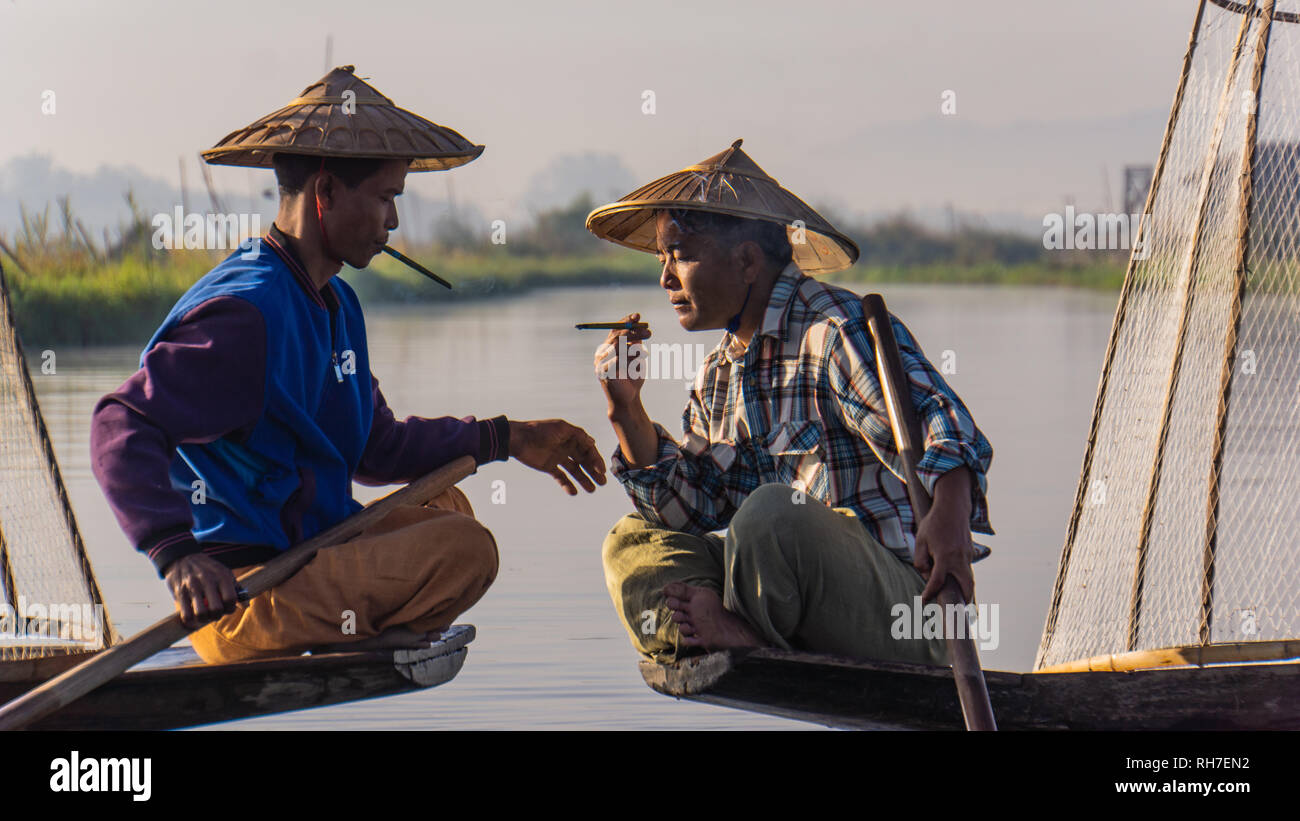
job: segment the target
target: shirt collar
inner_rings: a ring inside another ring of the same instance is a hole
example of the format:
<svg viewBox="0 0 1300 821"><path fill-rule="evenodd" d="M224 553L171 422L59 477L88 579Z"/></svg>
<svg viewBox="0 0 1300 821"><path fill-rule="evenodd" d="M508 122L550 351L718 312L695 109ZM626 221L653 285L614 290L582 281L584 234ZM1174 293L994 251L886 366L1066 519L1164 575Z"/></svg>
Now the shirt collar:
<svg viewBox="0 0 1300 821"><path fill-rule="evenodd" d="M755 339L760 336L769 336L784 341L788 332L788 318L793 296L800 282L805 276L792 260L782 271L774 283L762 321L755 335ZM743 359L749 345L728 331L719 344L718 349L724 365Z"/></svg>
<svg viewBox="0 0 1300 821"><path fill-rule="evenodd" d="M332 288L327 285L319 290L315 288L314 282L294 250L291 240L273 223L265 238L266 242L284 262L293 274L295 279L317 306L331 310L337 302Z"/></svg>

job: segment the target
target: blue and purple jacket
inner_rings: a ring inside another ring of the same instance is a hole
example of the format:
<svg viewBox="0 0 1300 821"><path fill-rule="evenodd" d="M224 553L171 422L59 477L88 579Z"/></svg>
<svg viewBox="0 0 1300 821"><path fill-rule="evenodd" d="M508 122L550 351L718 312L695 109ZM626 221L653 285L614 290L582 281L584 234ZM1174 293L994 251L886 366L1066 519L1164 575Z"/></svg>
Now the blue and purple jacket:
<svg viewBox="0 0 1300 821"><path fill-rule="evenodd" d="M503 415L490 420L408 417L399 423L387 405L369 366L364 321L355 292L338 276L318 291L283 233L274 226L249 252L238 250L194 284L175 306L147 344L136 373L96 405L91 427L91 466L127 538L153 561L161 577L172 560L201 551L232 568L262 562L362 509L351 493L352 480L369 485L406 482L466 454L482 463L509 458L508 423Z"/></svg>

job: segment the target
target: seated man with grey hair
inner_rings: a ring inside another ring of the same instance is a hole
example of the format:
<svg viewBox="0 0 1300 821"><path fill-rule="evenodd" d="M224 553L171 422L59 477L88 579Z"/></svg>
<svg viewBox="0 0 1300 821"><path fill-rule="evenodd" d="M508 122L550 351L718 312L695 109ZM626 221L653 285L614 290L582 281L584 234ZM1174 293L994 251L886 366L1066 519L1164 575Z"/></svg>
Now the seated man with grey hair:
<svg viewBox="0 0 1300 821"><path fill-rule="evenodd" d="M972 562L988 554L972 542L971 531L991 534L984 491L993 451L966 408L896 317L892 320L925 442L917 473L935 501L930 513L917 524L909 503L877 373L872 343L859 295L808 276L846 268L859 256L855 244L765 173L743 152L738 139L730 149L591 212L586 225L596 236L658 255L663 267L660 281L683 329L727 331L697 373L683 417L684 437L680 442L647 415L639 396L645 379L618 348L647 339L648 327L612 331L595 356L596 372L608 398L608 417L620 442L611 465L637 509L616 524L603 542L603 560L609 593L638 651L667 663L690 651L762 646L930 664L947 664L944 641L891 631L896 606L934 598L949 574L973 602Z"/></svg>

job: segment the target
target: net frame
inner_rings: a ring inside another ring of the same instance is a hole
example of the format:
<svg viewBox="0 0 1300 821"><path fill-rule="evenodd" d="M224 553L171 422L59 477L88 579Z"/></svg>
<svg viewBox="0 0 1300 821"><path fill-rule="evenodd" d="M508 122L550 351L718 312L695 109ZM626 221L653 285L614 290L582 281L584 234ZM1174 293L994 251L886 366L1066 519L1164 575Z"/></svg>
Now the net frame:
<svg viewBox="0 0 1300 821"><path fill-rule="evenodd" d="M56 589L63 591L57 595L67 599L66 591L76 590L75 596L85 596L87 601L72 603L88 605L93 616L97 640L92 644L82 641L42 637L26 643L12 639L0 642L0 662L91 652L111 646L121 639L111 620L71 505L48 430L42 414L17 328L4 269L0 263L0 368L5 369L0 382L13 392L14 410L22 430L20 447L29 448L33 473L42 476L48 501L57 509L54 513L60 532L50 540L57 543L41 577L31 581L21 570L14 551L22 547L11 544L6 535L6 521L0 516L0 604L7 605L16 620L30 617L19 604L52 604L50 592ZM51 632L62 633L62 626L51 617ZM46 578L57 579L58 586L42 584ZM26 602L27 592L34 592L36 602Z"/></svg>
<svg viewBox="0 0 1300 821"><path fill-rule="evenodd" d="M1198 65L1198 83L1215 78L1198 60L1214 62L1200 53L1208 1L1199 1L1143 214L1139 222L1107 347L1074 505L1035 665L1037 672L1138 667L1291 658L1297 656L1294 619L1283 624L1292 634L1267 636L1257 641L1228 641L1215 633L1216 575L1219 570L1222 478L1238 353L1244 300L1258 277L1252 270L1252 227L1266 240L1280 232L1261 220L1255 190L1260 164L1259 122L1274 23L1300 23L1300 13L1277 9L1277 0L1208 0L1229 15L1240 15L1236 37L1225 65L1211 132L1202 151L1192 220L1178 212L1184 204L1160 198L1166 187L1177 193L1181 180L1169 178L1171 153L1181 151L1177 163L1185 163L1198 135L1184 121L1198 112L1186 110L1189 79ZM1179 426L1174 438L1192 428L1184 418L1188 396L1199 376L1212 334L1188 330L1214 312L1217 295L1220 320L1226 309L1211 429L1202 424L1199 435L1210 440L1209 469L1203 471L1204 505L1194 637L1187 636L1185 627L1159 623L1180 596L1152 582L1153 555L1157 573L1181 572L1182 599L1188 599L1189 561L1175 562L1166 549L1153 550L1153 527L1168 531L1167 520L1188 512L1188 505L1169 502L1170 492L1160 493L1167 470L1199 498L1201 485L1180 476L1197 460L1169 450L1171 430ZM1152 306L1152 292L1172 284L1180 292L1167 377L1162 387L1153 447L1140 436L1131 436L1135 449L1151 449L1136 530L1088 514L1087 501L1095 472L1108 479L1099 451L1113 456L1116 439L1113 417L1128 410L1150 418L1152 408L1126 394L1135 386L1153 386L1152 378L1130 379L1133 362L1124 347L1135 342L1133 327L1147 321L1168 325L1171 304ZM1145 262L1152 239L1163 230L1164 247L1177 247L1180 239L1170 239L1169 225L1185 227L1192 227L1174 282L1158 281L1163 261ZM1121 570L1131 561L1125 619L1116 624ZM1244 118L1234 117L1235 90L1244 86L1251 104L1241 106ZM1272 148L1261 153L1269 162L1286 153ZM1300 135L1292 129L1293 142L1281 148L1300 149ZM1092 576L1101 576L1103 584L1086 591ZM1210 205L1235 204L1234 215ZM1229 244L1232 256L1212 258ZM1130 559L1120 543L1133 541ZM1114 543L1098 546L1098 533ZM1278 221L1265 204L1264 217ZM1294 232L1282 238L1296 246ZM1086 616L1107 624L1097 628ZM1213 279L1230 270L1230 279ZM1235 177L1224 172L1235 164Z"/></svg>

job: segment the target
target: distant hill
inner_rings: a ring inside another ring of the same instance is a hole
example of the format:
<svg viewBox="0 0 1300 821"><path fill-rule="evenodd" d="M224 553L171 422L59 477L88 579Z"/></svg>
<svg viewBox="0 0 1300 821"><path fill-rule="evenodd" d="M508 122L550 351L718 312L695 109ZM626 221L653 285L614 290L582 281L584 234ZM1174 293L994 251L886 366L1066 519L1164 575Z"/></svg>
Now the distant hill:
<svg viewBox="0 0 1300 821"><path fill-rule="evenodd" d="M48 155L33 154L17 157L0 166L0 233L12 234L21 227L20 205L39 214L48 204L51 225L55 231L62 229L58 216L58 200L67 195L72 212L99 243L106 228L115 237L120 226L129 222L130 212L125 195L129 189L143 213L171 212L182 201L179 185L161 180L131 166L101 166L91 173L78 172L56 166ZM410 191L399 200L402 242L425 243L433 237L435 222L450 209L446 201L425 198ZM217 188L216 194L227 211L261 214L264 229L269 227L276 213L274 178L264 171L253 178L256 183L241 191ZM212 208L197 160L187 165L188 207L193 211L206 212ZM472 215L477 213L470 204L461 209Z"/></svg>
<svg viewBox="0 0 1300 821"><path fill-rule="evenodd" d="M579 197L586 195L599 204L616 199L636 188L638 184L632 173L618 156L608 153L589 152L584 154L558 156L530 178L523 197L523 206L534 214L568 206Z"/></svg>
<svg viewBox="0 0 1300 821"><path fill-rule="evenodd" d="M1096 212L1121 209L1123 166L1154 162L1168 112L1159 106L1122 116L1051 122L1034 120L1033 100L1026 100L1026 119L989 126L960 114L874 125L846 135L815 134L815 148L795 176L788 170L776 176L834 221L869 224L903 212L924 228L950 232L965 226L1040 235L1045 212L1060 212L1069 200L1081 211ZM446 197L423 197L410 188L398 203L404 226L399 231L404 242L421 243L437 238L444 224L471 225L476 236L487 231L484 212L518 214L525 224L532 224L540 214L566 208L585 195L598 204L621 196L645 181L634 175L620 155L593 151L556 156L523 183L513 200L478 201L462 188L454 211ZM66 195L73 210L95 237L127 220L124 192L131 187L140 206L149 212L171 210L181 199L174 171L169 182L129 166L102 166L89 174L57 167L49 156L36 154L13 158L0 165L0 231L13 232L19 223L19 201L36 211ZM268 225L274 214L274 200L262 197L270 176L259 175L243 187L235 176L234 189L220 192L229 210L256 209ZM210 208L196 159L187 165L190 206L196 211Z"/></svg>
<svg viewBox="0 0 1300 821"><path fill-rule="evenodd" d="M1121 172L1125 165L1152 165L1158 152L1168 114L1167 108L1146 109L1121 117L1045 122L1032 120L1033 100L1026 100L1026 120L989 126L954 115L874 126L820 144L816 161L810 160L808 175L830 190L840 210L864 214L897 212L901 206L936 218L941 228L943 203L952 203L957 211L997 216L998 227L1009 227L1007 217L1017 212L1035 216L1040 230L1043 211L1060 209L1069 196L1080 210L1098 211L1122 208ZM833 172L818 173L819 163L833 164Z"/></svg>
<svg viewBox="0 0 1300 821"><path fill-rule="evenodd" d="M58 199L68 195L72 210L85 224L92 235L98 238L105 227L114 228L128 221L129 211L124 194L131 188L140 206L149 212L170 209L180 198L174 187L131 166L102 166L88 174L57 167L48 155L31 154L14 158L0 166L0 231L13 232L20 226L20 203L30 211L40 212L49 204L52 221L56 212Z"/></svg>

